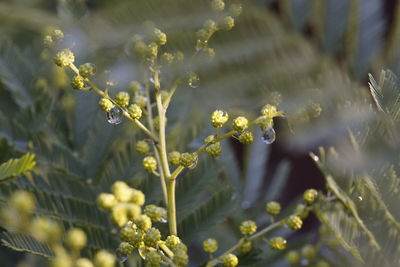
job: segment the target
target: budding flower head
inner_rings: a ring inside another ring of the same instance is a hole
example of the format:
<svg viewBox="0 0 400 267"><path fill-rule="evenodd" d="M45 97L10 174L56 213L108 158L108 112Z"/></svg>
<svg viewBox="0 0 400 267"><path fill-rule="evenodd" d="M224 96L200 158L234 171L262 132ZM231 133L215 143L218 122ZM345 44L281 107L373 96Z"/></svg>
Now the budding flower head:
<svg viewBox="0 0 400 267"><path fill-rule="evenodd" d="M81 90L85 88L85 81L83 77L79 75L75 75L72 79L71 81L71 85L73 88L73 89L77 90Z"/></svg>
<svg viewBox="0 0 400 267"><path fill-rule="evenodd" d="M222 151L220 142L216 142L212 144L211 144L206 147L206 151L208 154L209 155L214 158L218 157L221 153Z"/></svg>
<svg viewBox="0 0 400 267"><path fill-rule="evenodd" d="M111 190L116 198L120 201L123 202L127 202L129 199L129 194L131 189L125 182L121 181L117 181L115 182L114 182L111 188Z"/></svg>
<svg viewBox="0 0 400 267"><path fill-rule="evenodd" d="M62 231L59 225L55 222L47 218L42 217L39 217L35 218L32 224L32 234L38 241L43 242L53 243L58 241L60 240Z"/></svg>
<svg viewBox="0 0 400 267"><path fill-rule="evenodd" d="M232 123L232 127L235 131L242 132L248 127L248 122L247 118L243 117L244 116L240 116L236 118L235 118Z"/></svg>
<svg viewBox="0 0 400 267"><path fill-rule="evenodd" d="M187 265L189 261L188 255L187 255L186 251L182 250L176 250L175 252L174 250L174 255L172 259L173 263L178 267L180 267L187 266Z"/></svg>
<svg viewBox="0 0 400 267"><path fill-rule="evenodd" d="M141 154L147 154L149 152L150 148L148 142L145 140L141 140L136 143L136 147L135 147L137 152Z"/></svg>
<svg viewBox="0 0 400 267"><path fill-rule="evenodd" d="M233 254L229 253L230 254L226 254L221 257L220 260L223 265L223 266L228 267L233 267L237 266L239 261L238 260L237 256Z"/></svg>
<svg viewBox="0 0 400 267"><path fill-rule="evenodd" d="M108 99L106 98L101 98L99 102L99 104L100 108L106 112L108 112L113 108L116 106Z"/></svg>
<svg viewBox="0 0 400 267"><path fill-rule="evenodd" d="M257 230L257 226L255 222L251 220L246 220L248 221L243 221L240 226L240 232L244 235L250 235L256 232Z"/></svg>
<svg viewBox="0 0 400 267"><path fill-rule="evenodd" d="M94 258L94 265L97 267L114 267L115 265L115 256L105 250L99 250L101 251L97 252Z"/></svg>
<svg viewBox="0 0 400 267"><path fill-rule="evenodd" d="M174 59L174 55L170 53L166 52L162 54L161 59L162 59L164 63L168 64L172 64L172 63Z"/></svg>
<svg viewBox="0 0 400 267"><path fill-rule="evenodd" d="M224 10L225 4L223 0L212 0L211 2L211 6L213 10L217 11L221 11Z"/></svg>
<svg viewBox="0 0 400 267"><path fill-rule="evenodd" d="M113 207L111 211L111 214L112 222L116 225L120 227L124 225L128 222L127 207L126 203L119 203Z"/></svg>
<svg viewBox="0 0 400 267"><path fill-rule="evenodd" d="M232 29L235 25L235 21L233 17L229 16L228 16L224 18L221 23L221 27L223 30L227 30L227 31Z"/></svg>
<svg viewBox="0 0 400 267"><path fill-rule="evenodd" d="M252 247L252 242L250 241L245 241L239 248L239 252L242 254L246 254L251 251Z"/></svg>
<svg viewBox="0 0 400 267"><path fill-rule="evenodd" d="M266 204L266 209L267 213L273 216L275 216L279 215L280 211L281 211L281 207L280 203L279 203L275 201L271 201Z"/></svg>
<svg viewBox="0 0 400 267"><path fill-rule="evenodd" d="M243 131L245 132L242 132L238 138L239 142L243 144L252 144L254 140L254 138L252 132L248 131Z"/></svg>
<svg viewBox="0 0 400 267"><path fill-rule="evenodd" d="M204 29L210 34L211 34L218 30L218 29L217 25L215 21L211 19L207 19L209 20L205 21L204 25Z"/></svg>
<svg viewBox="0 0 400 267"><path fill-rule="evenodd" d="M75 59L73 52L69 49L65 49L59 52L58 52L54 58L54 61L57 66L62 67L69 66L67 65L73 64L73 63Z"/></svg>
<svg viewBox="0 0 400 267"><path fill-rule="evenodd" d="M150 62L151 64L156 59L158 52L158 45L155 43L151 43L147 46L146 53L146 60Z"/></svg>
<svg viewBox="0 0 400 267"><path fill-rule="evenodd" d="M160 266L161 260L162 259L160 254L157 251L153 250L146 254L146 261L148 262L149 266Z"/></svg>
<svg viewBox="0 0 400 267"><path fill-rule="evenodd" d="M287 261L291 264L298 264L300 261L300 254L296 251L289 251L286 255L285 257Z"/></svg>
<svg viewBox="0 0 400 267"><path fill-rule="evenodd" d="M128 112L130 116L134 119L140 119L142 115L142 110L139 105L135 104L131 104L128 108Z"/></svg>
<svg viewBox="0 0 400 267"><path fill-rule="evenodd" d="M211 124L216 128L222 127L222 125L226 123L228 121L229 117L228 113L220 110L216 110L212 113L211 118Z"/></svg>
<svg viewBox="0 0 400 267"><path fill-rule="evenodd" d="M174 235L169 235L171 236L168 236L166 240L165 239L166 245L167 247L171 249L175 248L175 246L181 243L181 242L180 238Z"/></svg>
<svg viewBox="0 0 400 267"><path fill-rule="evenodd" d="M287 241L282 237L274 237L270 239L269 244L272 249L277 250L284 250L286 247Z"/></svg>
<svg viewBox="0 0 400 267"><path fill-rule="evenodd" d="M78 228L72 228L67 232L66 242L71 249L77 251L81 250L86 245L87 239L86 235L84 231Z"/></svg>
<svg viewBox="0 0 400 267"><path fill-rule="evenodd" d="M167 41L167 35L160 30L156 28L155 28L153 32L153 37L155 42L159 45L165 45Z"/></svg>
<svg viewBox="0 0 400 267"><path fill-rule="evenodd" d="M141 95L136 95L133 101L134 101L134 103L138 105L141 108L145 107L147 103L147 98L145 96Z"/></svg>
<svg viewBox="0 0 400 267"><path fill-rule="evenodd" d="M203 144L208 144L214 142L215 138L215 136L214 135L210 135L206 137L203 142L205 143Z"/></svg>
<svg viewBox="0 0 400 267"><path fill-rule="evenodd" d="M157 168L157 162L155 158L151 156L148 156L144 158L142 164L143 162L143 167L146 171L150 172L150 173L155 171Z"/></svg>
<svg viewBox="0 0 400 267"><path fill-rule="evenodd" d="M129 104L130 96L127 92L123 91L116 93L115 99L116 103L122 108L124 108L128 106Z"/></svg>
<svg viewBox="0 0 400 267"><path fill-rule="evenodd" d="M151 220L153 222L159 222L165 220L166 216L167 218L167 213L166 209L151 204L146 206L144 212Z"/></svg>
<svg viewBox="0 0 400 267"><path fill-rule="evenodd" d="M141 84L137 81L132 81L129 86L129 89L134 93L138 93L141 89Z"/></svg>
<svg viewBox="0 0 400 267"><path fill-rule="evenodd" d="M132 254L134 248L130 243L126 242L122 242L119 244L118 251L119 252L123 255L128 255Z"/></svg>
<svg viewBox="0 0 400 267"><path fill-rule="evenodd" d="M146 230L145 234L143 238L144 244L149 247L157 247L157 242L160 241L161 237L161 234L159 230L153 227L147 230Z"/></svg>
<svg viewBox="0 0 400 267"><path fill-rule="evenodd" d="M79 73L82 77L87 78L88 78L92 77L95 73L96 72L95 65L91 63L86 63L79 66Z"/></svg>
<svg viewBox="0 0 400 267"><path fill-rule="evenodd" d="M189 167L196 163L197 161L197 155L193 153L182 153L180 157L180 162L178 163L184 167Z"/></svg>
<svg viewBox="0 0 400 267"><path fill-rule="evenodd" d="M79 267L94 267L93 263L88 259L86 258L79 258L78 260L77 258L76 265L74 266Z"/></svg>
<svg viewBox="0 0 400 267"><path fill-rule="evenodd" d="M103 193L102 193L98 196L97 200L97 204L102 208L107 210L111 210L118 202L116 198L113 194Z"/></svg>
<svg viewBox="0 0 400 267"><path fill-rule="evenodd" d="M305 191L303 195L303 198L306 204L312 204L317 200L318 196L318 191L314 189L309 189Z"/></svg>
<svg viewBox="0 0 400 267"><path fill-rule="evenodd" d="M268 104L264 106L263 107L261 110L261 114L269 118L272 118L277 116L280 115L280 112L278 112L276 106L275 106Z"/></svg>
<svg viewBox="0 0 400 267"><path fill-rule="evenodd" d="M204 240L202 244L203 246L203 250L208 253L214 253L218 248L218 244L217 240L216 240L212 238L207 238L209 239Z"/></svg>
<svg viewBox="0 0 400 267"><path fill-rule="evenodd" d="M289 216L286 223L288 227L294 230L297 230L301 228L303 223L300 217L299 216L291 215L293 216Z"/></svg>
<svg viewBox="0 0 400 267"><path fill-rule="evenodd" d="M10 206L16 210L20 213L26 215L30 215L35 209L35 200L33 196L29 193L25 191L21 190L20 190L13 193L10 200Z"/></svg>
<svg viewBox="0 0 400 267"><path fill-rule="evenodd" d="M135 221L135 223L138 227L140 229L143 231L145 231L150 228L151 228L152 224L151 219L146 215L140 215Z"/></svg>
<svg viewBox="0 0 400 267"><path fill-rule="evenodd" d="M302 248L301 252L302 256L306 259L308 260L312 260L316 255L316 250L314 246L310 245L306 245Z"/></svg>
<svg viewBox="0 0 400 267"><path fill-rule="evenodd" d="M176 151L171 151L173 152L168 153L168 162L173 165L178 165L180 161L180 156L181 156L180 152Z"/></svg>
<svg viewBox="0 0 400 267"><path fill-rule="evenodd" d="M120 238L122 241L129 242L133 241L135 237L136 233L136 225L131 222L128 222L125 226L121 228L120 233Z"/></svg>

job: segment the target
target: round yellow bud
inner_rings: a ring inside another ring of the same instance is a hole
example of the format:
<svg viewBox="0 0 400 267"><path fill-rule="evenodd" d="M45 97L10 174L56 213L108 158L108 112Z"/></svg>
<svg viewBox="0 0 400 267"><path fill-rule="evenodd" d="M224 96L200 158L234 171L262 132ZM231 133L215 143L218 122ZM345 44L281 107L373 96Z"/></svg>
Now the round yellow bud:
<svg viewBox="0 0 400 267"><path fill-rule="evenodd" d="M66 241L67 245L73 250L79 251L80 250L86 245L87 239L86 235L84 231L78 228L73 228L69 230L67 234Z"/></svg>
<svg viewBox="0 0 400 267"><path fill-rule="evenodd" d="M115 256L105 250L99 250L101 251L97 252L94 258L94 263L95 267L114 267L115 265Z"/></svg>

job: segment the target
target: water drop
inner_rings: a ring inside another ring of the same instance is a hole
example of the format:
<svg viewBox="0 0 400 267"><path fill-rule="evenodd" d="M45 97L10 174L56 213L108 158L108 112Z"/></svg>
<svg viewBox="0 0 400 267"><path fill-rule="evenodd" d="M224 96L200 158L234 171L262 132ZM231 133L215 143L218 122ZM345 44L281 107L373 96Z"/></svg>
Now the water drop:
<svg viewBox="0 0 400 267"><path fill-rule="evenodd" d="M265 130L262 136L262 138L263 142L267 144L271 144L275 141L276 137L276 134L274 129L272 128L267 128L269 129Z"/></svg>
<svg viewBox="0 0 400 267"><path fill-rule="evenodd" d="M126 254L122 254L121 252L117 250L116 255L118 259L121 263L125 263L123 262L127 261L128 256Z"/></svg>
<svg viewBox="0 0 400 267"><path fill-rule="evenodd" d="M167 219L163 218L161 218L160 221L162 223L167 223L168 222Z"/></svg>
<svg viewBox="0 0 400 267"><path fill-rule="evenodd" d="M362 201L363 199L363 197L359 195L360 196L357 196L358 201Z"/></svg>
<svg viewBox="0 0 400 267"><path fill-rule="evenodd" d="M154 83L154 78L152 77L150 77L149 80L153 85Z"/></svg>
<svg viewBox="0 0 400 267"><path fill-rule="evenodd" d="M107 119L107 121L111 124L116 125L120 123L121 123L122 119L122 115L123 115L122 111L119 107L115 107L110 110L110 111L106 113Z"/></svg>
<svg viewBox="0 0 400 267"><path fill-rule="evenodd" d="M317 155L313 154L312 157L313 160L317 162L318 160L319 162L319 157Z"/></svg>
<svg viewBox="0 0 400 267"><path fill-rule="evenodd" d="M188 83L188 84L191 88L195 88L199 87L200 83L200 79L198 75L197 74L192 72L192 73L189 74Z"/></svg>

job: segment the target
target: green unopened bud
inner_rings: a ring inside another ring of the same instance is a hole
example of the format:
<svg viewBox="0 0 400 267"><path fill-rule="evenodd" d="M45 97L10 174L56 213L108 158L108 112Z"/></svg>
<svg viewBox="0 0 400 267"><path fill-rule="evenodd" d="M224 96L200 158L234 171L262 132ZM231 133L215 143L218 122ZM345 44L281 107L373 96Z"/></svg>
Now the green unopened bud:
<svg viewBox="0 0 400 267"><path fill-rule="evenodd" d="M151 218L152 222L161 222L165 220L167 216L167 210L163 208L152 204L146 206L144 212L147 216Z"/></svg>
<svg viewBox="0 0 400 267"><path fill-rule="evenodd" d="M212 0L211 5L212 9L216 11L220 11L224 10L225 4L223 0Z"/></svg>
<svg viewBox="0 0 400 267"><path fill-rule="evenodd" d="M266 209L267 213L273 216L275 216L279 215L280 211L281 211L281 207L280 203L279 203L275 201L271 201L266 204Z"/></svg>
<svg viewBox="0 0 400 267"><path fill-rule="evenodd" d="M102 208L107 210L111 210L118 202L114 195L112 194L105 193L101 193L98 197L97 200L97 204Z"/></svg>
<svg viewBox="0 0 400 267"><path fill-rule="evenodd" d="M143 238L144 244L149 247L157 247L157 242L160 241L161 237L161 234L159 230L155 228L151 228L147 230L146 230L145 234Z"/></svg>
<svg viewBox="0 0 400 267"><path fill-rule="evenodd" d="M209 239L204 240L202 244L203 246L203 250L208 253L212 253L216 252L218 248L218 244L217 240L216 240L212 238L207 238Z"/></svg>
<svg viewBox="0 0 400 267"><path fill-rule="evenodd" d="M86 246L87 239L86 235L84 231L78 228L73 228L69 230L67 234L66 241L67 245L73 250L78 251L82 249L82 248Z"/></svg>
<svg viewBox="0 0 400 267"><path fill-rule="evenodd" d="M240 232L244 235L250 235L256 232L257 230L257 226L255 222L251 220L246 220L248 221L243 221L240 226Z"/></svg>
<svg viewBox="0 0 400 267"><path fill-rule="evenodd" d="M300 217L298 216L289 216L286 223L288 227L294 230L297 230L301 228L303 223Z"/></svg>
<svg viewBox="0 0 400 267"><path fill-rule="evenodd" d="M289 263L295 265L293 264L298 264L300 261L300 254L296 251L289 251L286 255L285 257L286 259Z"/></svg>
<svg viewBox="0 0 400 267"><path fill-rule="evenodd" d="M87 78L88 78L92 77L95 73L96 72L95 65L91 63L86 63L79 66L79 73L82 77Z"/></svg>
<svg viewBox="0 0 400 267"><path fill-rule="evenodd" d="M215 136L214 135L210 135L206 137L203 142L205 143L203 144L208 144L214 142L215 138Z"/></svg>
<svg viewBox="0 0 400 267"><path fill-rule="evenodd" d="M151 63L153 63L157 56L158 52L158 45L155 43L151 43L147 46L146 53L146 60L150 62Z"/></svg>
<svg viewBox="0 0 400 267"><path fill-rule="evenodd" d="M136 104L141 108L144 108L147 104L147 98L145 96L141 95L136 95L133 101Z"/></svg>
<svg viewBox="0 0 400 267"><path fill-rule="evenodd" d="M161 57L162 61L166 64L172 64L174 60L174 55L170 53L166 52L164 53L163 53Z"/></svg>
<svg viewBox="0 0 400 267"><path fill-rule="evenodd" d="M242 254L246 254L250 252L252 248L252 242L250 241L245 241L239 248L239 252Z"/></svg>
<svg viewBox="0 0 400 267"><path fill-rule="evenodd" d="M97 252L94 258L94 263L95 267L114 267L115 265L115 256L105 250L99 250L101 251Z"/></svg>
<svg viewBox="0 0 400 267"><path fill-rule="evenodd" d="M73 89L77 90L81 90L85 88L85 81L83 77L79 75L75 75L72 79L71 81L71 85L73 88Z"/></svg>
<svg viewBox="0 0 400 267"><path fill-rule="evenodd" d="M183 53L180 51L176 51L174 56L177 61L183 61L185 57Z"/></svg>
<svg viewBox="0 0 400 267"><path fill-rule="evenodd" d="M143 159L143 167L146 171L150 172L150 173L155 171L157 168L157 162L155 158L151 156L148 156Z"/></svg>
<svg viewBox="0 0 400 267"><path fill-rule="evenodd" d="M252 132L248 131L243 131L245 132L242 132L238 138L240 143L245 144L252 144L254 140L254 138Z"/></svg>
<svg viewBox="0 0 400 267"><path fill-rule="evenodd" d="M264 106L261 110L261 114L269 118L271 118L275 117L278 113L276 106L275 106L268 104Z"/></svg>
<svg viewBox="0 0 400 267"><path fill-rule="evenodd" d="M183 267L188 265L189 260L188 256L186 252L182 250L178 250L174 252L174 255L172 259L173 263L178 267Z"/></svg>
<svg viewBox="0 0 400 267"><path fill-rule="evenodd" d="M101 98L99 102L99 104L100 108L106 112L108 112L113 108L116 106L108 99L106 98Z"/></svg>
<svg viewBox="0 0 400 267"><path fill-rule="evenodd" d="M115 99L116 103L122 108L124 108L128 106L129 104L130 96L127 92L123 91L116 93Z"/></svg>
<svg viewBox="0 0 400 267"><path fill-rule="evenodd" d="M145 140L141 140L137 142L135 147L137 152L141 154L145 154L149 153L150 148L148 142Z"/></svg>
<svg viewBox="0 0 400 267"><path fill-rule="evenodd" d="M137 81L132 81L129 86L129 89L134 93L138 93L141 89L141 84Z"/></svg>
<svg viewBox="0 0 400 267"><path fill-rule="evenodd" d="M204 24L204 29L209 33L214 33L218 29L217 25L215 21L211 19L208 19Z"/></svg>
<svg viewBox="0 0 400 267"><path fill-rule="evenodd" d="M238 260L237 256L233 254L229 253L230 254L226 254L221 257L220 260L223 265L223 266L228 267L233 267L237 266L239 261Z"/></svg>
<svg viewBox="0 0 400 267"><path fill-rule="evenodd" d="M304 192L303 197L305 203L310 205L314 203L317 200L318 196L318 191L314 189L309 189Z"/></svg>
<svg viewBox="0 0 400 267"><path fill-rule="evenodd" d="M132 254L134 248L130 243L126 242L121 242L118 248L118 252L119 252L123 255L128 255Z"/></svg>
<svg viewBox="0 0 400 267"><path fill-rule="evenodd" d="M152 224L151 219L146 215L140 215L136 221L135 219L135 223L138 227L140 229L143 231L145 231L151 228Z"/></svg>
<svg viewBox="0 0 400 267"><path fill-rule="evenodd" d="M43 45L46 47L50 47L54 44L54 40L53 40L52 36L48 35L45 35L43 38Z"/></svg>
<svg viewBox="0 0 400 267"><path fill-rule="evenodd" d="M61 40L64 38L64 34L62 30L58 29L53 29L50 33L54 40L60 41Z"/></svg>
<svg viewBox="0 0 400 267"><path fill-rule="evenodd" d="M73 64L73 63L75 59L74 55L72 51L68 49L66 49L57 53L55 57L54 56L54 61L57 66L62 67L69 66L67 65Z"/></svg>
<svg viewBox="0 0 400 267"><path fill-rule="evenodd" d="M235 22L233 17L229 16L228 16L224 18L221 23L221 28L224 30L230 30L235 26Z"/></svg>
<svg viewBox="0 0 400 267"><path fill-rule="evenodd" d="M205 41L206 41L210 38L210 34L207 30L203 29L201 29L197 31L196 34L197 39L204 42Z"/></svg>
<svg viewBox="0 0 400 267"><path fill-rule="evenodd" d="M235 118L232 123L232 127L235 131L242 132L248 127L248 121L245 117L241 116Z"/></svg>
<svg viewBox="0 0 400 267"><path fill-rule="evenodd" d="M310 245L306 245L302 248L301 252L302 256L306 259L308 260L312 260L316 255L316 250L314 246Z"/></svg>
<svg viewBox="0 0 400 267"><path fill-rule="evenodd" d="M122 241L129 242L133 241L135 237L136 233L136 228L135 230L136 225L128 223L123 227L121 228L120 233L120 238Z"/></svg>
<svg viewBox="0 0 400 267"><path fill-rule="evenodd" d="M286 247L287 242L284 238L280 237L274 237L270 239L269 244L272 249L277 250L284 250Z"/></svg>
<svg viewBox="0 0 400 267"><path fill-rule="evenodd" d="M160 266L161 260L162 258L160 254L156 251L150 251L150 252L146 254L146 260L151 267L156 267Z"/></svg>
<svg viewBox="0 0 400 267"><path fill-rule="evenodd" d="M135 104L131 104L128 108L128 112L129 114L133 119L137 119L137 120L141 118L142 114L142 110L139 105Z"/></svg>
<svg viewBox="0 0 400 267"><path fill-rule="evenodd" d="M165 45L167 41L167 35L160 30L156 28L157 29L154 29L153 33L154 41L159 45Z"/></svg>
<svg viewBox="0 0 400 267"><path fill-rule="evenodd" d="M176 246L177 245L181 243L181 242L180 238L174 235L170 235L170 237L169 235L165 241L166 246L171 249L174 249Z"/></svg>
<svg viewBox="0 0 400 267"><path fill-rule="evenodd" d="M76 265L74 266L79 267L94 267L93 263L88 259L86 258L80 258L76 260Z"/></svg>
<svg viewBox="0 0 400 267"><path fill-rule="evenodd" d="M222 150L220 142L216 142L216 143L211 144L206 147L206 151L211 157L215 158L219 156L221 154Z"/></svg>
<svg viewBox="0 0 400 267"><path fill-rule="evenodd" d="M212 113L211 118L211 124L216 128L222 127L222 125L226 123L228 121L229 117L228 113L220 110L216 110Z"/></svg>
<svg viewBox="0 0 400 267"><path fill-rule="evenodd" d="M184 167L189 167L196 163L197 161L197 156L196 154L186 153L182 153L180 157L180 162L178 163Z"/></svg>
<svg viewBox="0 0 400 267"><path fill-rule="evenodd" d="M178 165L180 161L180 156L181 156L180 152L176 151L171 151L173 152L168 153L168 162L173 165Z"/></svg>
<svg viewBox="0 0 400 267"><path fill-rule="evenodd" d="M242 12L242 5L238 4L232 4L229 8L229 12L231 16L235 17L239 16Z"/></svg>

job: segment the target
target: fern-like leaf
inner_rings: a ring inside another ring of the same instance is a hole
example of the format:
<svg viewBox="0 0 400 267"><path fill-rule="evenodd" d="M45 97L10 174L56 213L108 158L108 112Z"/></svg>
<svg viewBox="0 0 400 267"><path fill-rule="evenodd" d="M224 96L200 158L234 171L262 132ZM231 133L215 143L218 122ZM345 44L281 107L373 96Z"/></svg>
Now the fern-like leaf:
<svg viewBox="0 0 400 267"><path fill-rule="evenodd" d="M31 170L36 165L35 156L36 155L28 153L18 159L11 159L8 161L0 165L0 184L25 173Z"/></svg>

